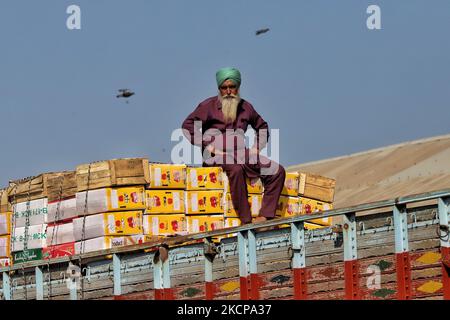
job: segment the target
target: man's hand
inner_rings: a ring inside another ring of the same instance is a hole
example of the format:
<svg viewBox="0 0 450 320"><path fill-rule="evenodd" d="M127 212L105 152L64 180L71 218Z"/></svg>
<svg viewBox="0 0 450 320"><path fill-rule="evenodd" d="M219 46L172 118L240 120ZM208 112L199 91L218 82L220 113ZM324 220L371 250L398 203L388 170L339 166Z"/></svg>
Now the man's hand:
<svg viewBox="0 0 450 320"><path fill-rule="evenodd" d="M218 156L222 155L226 154L226 153L220 150L215 148L212 144L211 144L206 147L206 148L210 153L216 155L220 155Z"/></svg>
<svg viewBox="0 0 450 320"><path fill-rule="evenodd" d="M258 149L256 147L252 147L250 150L249 155L250 153L250 156L254 155L258 155L259 153Z"/></svg>

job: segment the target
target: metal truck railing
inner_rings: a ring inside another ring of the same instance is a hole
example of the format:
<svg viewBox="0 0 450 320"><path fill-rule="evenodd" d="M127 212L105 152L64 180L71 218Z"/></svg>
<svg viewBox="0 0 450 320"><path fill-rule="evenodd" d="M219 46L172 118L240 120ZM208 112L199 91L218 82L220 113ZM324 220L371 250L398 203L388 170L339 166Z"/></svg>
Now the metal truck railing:
<svg viewBox="0 0 450 320"><path fill-rule="evenodd" d="M29 287L34 288L37 301L44 299L44 268L50 269L51 265L64 264L71 266L78 263L81 269L83 263L97 259L105 259L105 256L112 256L113 276L113 295L119 298L122 294L122 259L128 255L144 252L155 251L152 256L153 282L155 299L172 299L170 257L173 251L169 249L169 258L163 261L159 258L157 248L164 245L170 248L188 243L203 242L205 299L214 299L213 274L214 257L217 252L213 238L237 233L237 247L239 264L240 298L254 300L261 299L258 288L257 251L257 229L264 227L272 227L286 224L290 224L290 239L291 243L294 299L307 299L306 257L307 247L305 241L304 223L319 216L302 216L271 220L262 223L247 225L208 232L163 239L154 242L93 252L44 261L31 261L0 269L3 279L2 291L3 299L12 300L14 289L11 282L11 274L20 271L34 272L35 284ZM408 226L406 205L429 200L437 200L437 214L439 221L439 232L442 272L443 299L450 300L450 251L449 228L450 204L450 189L359 205L347 208L327 211L320 214L320 218L335 217L342 217L342 235L344 258L345 299L360 299L357 232L356 213L376 209L392 208L393 227L395 235L395 252L397 287L397 299L408 299L412 298L411 287L411 267L409 257ZM79 298L77 286L70 286L70 299L75 300Z"/></svg>

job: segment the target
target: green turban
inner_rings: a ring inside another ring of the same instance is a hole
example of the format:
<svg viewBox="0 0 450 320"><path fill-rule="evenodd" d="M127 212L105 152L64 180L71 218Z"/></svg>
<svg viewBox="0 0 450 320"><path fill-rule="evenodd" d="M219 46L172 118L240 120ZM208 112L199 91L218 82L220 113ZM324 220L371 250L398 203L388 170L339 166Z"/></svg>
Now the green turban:
<svg viewBox="0 0 450 320"><path fill-rule="evenodd" d="M234 68L228 67L227 68L223 68L217 71L216 75L216 79L218 87L220 87L223 83L223 82L227 80L231 80L239 87L241 83L241 76L240 71Z"/></svg>

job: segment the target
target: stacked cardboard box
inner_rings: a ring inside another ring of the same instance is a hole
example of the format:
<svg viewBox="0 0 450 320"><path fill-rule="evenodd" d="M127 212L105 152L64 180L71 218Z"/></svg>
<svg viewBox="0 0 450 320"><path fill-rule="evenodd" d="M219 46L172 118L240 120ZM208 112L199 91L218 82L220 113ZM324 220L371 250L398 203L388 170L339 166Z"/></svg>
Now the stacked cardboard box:
<svg viewBox="0 0 450 320"><path fill-rule="evenodd" d="M263 191L263 187L262 183L260 179L251 179L247 178L246 181L247 186L248 200L250 207L252 217L257 217L261 208L262 204ZM226 192L225 199L225 215L224 213L225 220L224 222L225 228L240 226L241 225L241 221L237 212L234 208L232 201L230 189L229 180L225 174L224 183ZM234 236L237 234L231 234L228 236Z"/></svg>
<svg viewBox="0 0 450 320"><path fill-rule="evenodd" d="M142 158L127 158L102 161L77 166L76 171L77 192L76 197L76 210L78 217L73 219L73 232L75 243L74 249L76 254L107 249L121 245L128 245L145 242L149 239L143 235L143 215L146 208L146 201L145 186L150 183L149 164L148 159Z"/></svg>
<svg viewBox="0 0 450 320"><path fill-rule="evenodd" d="M150 169L150 183L146 191L147 208L144 217L144 234L148 236L157 237L184 235L188 233L185 203L186 175L186 165L180 164L171 164L151 163L149 167Z"/></svg>
<svg viewBox="0 0 450 320"><path fill-rule="evenodd" d="M288 217L296 215L316 215L320 212L332 209L334 196L335 180L314 174L301 172L291 172L286 174L285 184L278 205L276 215L279 217ZM314 229L329 226L333 223L331 218L318 218L309 220L305 225L308 229Z"/></svg>
<svg viewBox="0 0 450 320"><path fill-rule="evenodd" d="M63 172L52 172L50 173L44 173L37 176L14 181L10 182L8 193L8 198L12 206L12 210L13 214L12 219L11 246L12 263L26 262L32 260L40 260L42 257L42 250L47 246L46 237L48 208L49 180L57 176L64 174Z"/></svg>
<svg viewBox="0 0 450 320"><path fill-rule="evenodd" d="M224 173L221 167L187 167L187 181L185 201L186 201L186 212L188 228L189 233L205 232L214 230L224 228L225 197L224 186Z"/></svg>
<svg viewBox="0 0 450 320"><path fill-rule="evenodd" d="M77 188L75 171L70 171L57 176L52 177L48 179L48 203L47 226L47 245L42 252L43 259L51 259L63 256L69 256L75 253L74 247L73 220L78 215L76 205L76 199L75 197Z"/></svg>
<svg viewBox="0 0 450 320"><path fill-rule="evenodd" d="M12 212L0 212L0 267L7 266L11 265L11 242L10 244L12 227L11 222Z"/></svg>
<svg viewBox="0 0 450 320"><path fill-rule="evenodd" d="M202 232L241 225L240 219L232 203L228 177L220 167L188 167L184 165L150 163L143 158L109 160L80 165L73 171L47 173L34 177L11 182L8 188L0 190L0 266L36 259L48 259L146 242L156 238ZM293 172L287 175L276 213L279 218L302 214L313 215L333 208L335 180L309 173ZM259 179L247 180L248 198L253 218L259 215L264 194L263 185ZM308 229L320 228L331 225L332 220L314 217L305 224Z"/></svg>
<svg viewBox="0 0 450 320"><path fill-rule="evenodd" d="M0 267L8 266L11 265L10 246L10 240L12 228L11 220L12 216L11 207L10 203L8 200L8 189L7 188L3 189L0 189Z"/></svg>
<svg viewBox="0 0 450 320"><path fill-rule="evenodd" d="M142 216L146 206L145 193L145 188L142 186L135 186L131 187L105 188L94 190L88 190L76 193L76 206L79 216L73 220L73 230L75 241L75 254L82 253L91 251L95 249L95 245L84 246L83 244L97 244L102 243L102 246L97 248L100 250L106 247L114 241L109 237L139 235L143 235ZM88 239L103 238L95 241L86 242Z"/></svg>

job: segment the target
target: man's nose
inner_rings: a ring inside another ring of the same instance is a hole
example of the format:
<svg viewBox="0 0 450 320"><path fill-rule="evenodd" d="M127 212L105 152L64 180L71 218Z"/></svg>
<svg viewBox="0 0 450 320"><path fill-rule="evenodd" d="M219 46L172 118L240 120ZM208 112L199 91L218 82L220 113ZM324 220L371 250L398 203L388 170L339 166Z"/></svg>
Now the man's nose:
<svg viewBox="0 0 450 320"><path fill-rule="evenodd" d="M227 92L226 90L228 96L229 95L231 94L231 88L227 88Z"/></svg>

